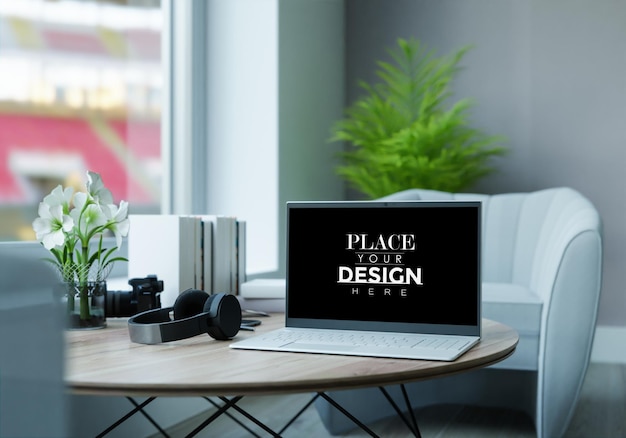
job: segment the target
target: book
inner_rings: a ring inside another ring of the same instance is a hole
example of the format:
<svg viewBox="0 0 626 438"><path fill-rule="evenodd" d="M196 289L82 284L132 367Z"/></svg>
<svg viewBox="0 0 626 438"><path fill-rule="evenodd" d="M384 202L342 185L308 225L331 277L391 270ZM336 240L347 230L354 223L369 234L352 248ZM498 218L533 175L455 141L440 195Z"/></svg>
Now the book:
<svg viewBox="0 0 626 438"><path fill-rule="evenodd" d="M236 252L237 268L235 293L239 295L241 291L241 286L246 280L246 221L239 218L236 222L237 229L236 238L236 244L235 248Z"/></svg>
<svg viewBox="0 0 626 438"><path fill-rule="evenodd" d="M202 290L211 293L212 289L212 226L210 221L207 226L203 216L197 215L185 215L193 219L195 224L195 236L194 240L195 244L195 258L194 262L195 278L195 289Z"/></svg>
<svg viewBox="0 0 626 438"><path fill-rule="evenodd" d="M178 294L187 289L196 287L196 276L195 267L197 255L196 246L196 227L194 218L175 215L151 215L137 214L129 216L131 231L128 238L128 272L129 278L143 277L153 274L163 281L164 289L161 295L161 302L163 307L173 306Z"/></svg>
<svg viewBox="0 0 626 438"><path fill-rule="evenodd" d="M194 288L197 289L204 290L204 272L203 259L204 241L202 220L198 217L192 216L194 228L194 236L193 240L195 245L194 248Z"/></svg>
<svg viewBox="0 0 626 438"><path fill-rule="evenodd" d="M220 215L202 215L201 217L206 226L210 224L212 236L211 265L212 274L211 293L234 293L235 288L235 284L232 272L235 243L235 218L230 216ZM205 281L205 289L207 285Z"/></svg>
<svg viewBox="0 0 626 438"><path fill-rule="evenodd" d="M212 256L213 249L213 229L211 221L201 219L202 231L202 240L201 244L202 248L202 261L203 279L201 289L210 294L213 293L213 254Z"/></svg>
<svg viewBox="0 0 626 438"><path fill-rule="evenodd" d="M230 286L229 293L233 294L237 294L237 219L234 217L229 217L229 236L228 240L229 250L226 254L229 260L230 269L229 272L229 282Z"/></svg>
<svg viewBox="0 0 626 438"><path fill-rule="evenodd" d="M255 279L245 282L243 282L241 286L241 296L246 299L285 299L286 295L286 279Z"/></svg>
<svg viewBox="0 0 626 438"><path fill-rule="evenodd" d="M284 313L286 306L286 298L274 298L270 299L266 298L243 298L241 295L237 297L240 303L241 307L245 315L250 309L254 314L254 311L273 312L279 312ZM247 317L254 318L254 315L246 316Z"/></svg>

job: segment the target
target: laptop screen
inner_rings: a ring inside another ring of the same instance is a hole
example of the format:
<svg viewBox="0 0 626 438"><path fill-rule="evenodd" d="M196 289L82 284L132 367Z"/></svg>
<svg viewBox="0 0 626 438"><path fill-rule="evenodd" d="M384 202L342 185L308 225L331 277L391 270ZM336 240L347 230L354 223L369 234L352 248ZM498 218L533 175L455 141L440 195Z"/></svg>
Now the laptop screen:
<svg viewBox="0 0 626 438"><path fill-rule="evenodd" d="M345 202L287 202L287 298L286 325L294 327L326 328L447 334L480 335L480 305L481 301L480 250L481 204L477 201L349 201Z"/></svg>

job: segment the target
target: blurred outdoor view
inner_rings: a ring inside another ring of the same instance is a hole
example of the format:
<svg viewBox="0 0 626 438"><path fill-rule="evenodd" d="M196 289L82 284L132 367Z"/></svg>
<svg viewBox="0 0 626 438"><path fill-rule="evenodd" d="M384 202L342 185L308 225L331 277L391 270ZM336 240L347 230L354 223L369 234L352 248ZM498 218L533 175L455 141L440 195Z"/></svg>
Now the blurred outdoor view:
<svg viewBox="0 0 626 438"><path fill-rule="evenodd" d="M159 212L162 173L160 139L161 89L160 36L162 25L160 0L1 0L0 5L0 240L34 240L32 225L40 200L58 184L83 189L87 169L100 173L106 186L112 191L115 202L129 200L131 213Z"/></svg>

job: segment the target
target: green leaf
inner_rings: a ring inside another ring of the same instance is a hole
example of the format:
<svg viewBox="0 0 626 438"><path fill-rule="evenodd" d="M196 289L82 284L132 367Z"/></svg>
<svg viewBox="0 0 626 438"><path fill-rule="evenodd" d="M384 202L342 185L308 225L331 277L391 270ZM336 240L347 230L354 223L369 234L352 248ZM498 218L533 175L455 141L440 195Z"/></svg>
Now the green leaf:
<svg viewBox="0 0 626 438"><path fill-rule="evenodd" d="M338 155L342 162L335 171L357 189L373 199L407 188L426 188L450 191L461 191L492 171L489 161L492 157L506 153L502 136L490 136L470 126L469 114L474 102L466 98L450 104L452 80L460 70L459 64L471 46L464 47L449 56L438 57L417 40L398 39L396 48L388 51L392 61L379 61L376 74L380 82L372 84L359 82L364 95L346 110L345 117L333 126L331 140L348 143L348 149Z"/></svg>

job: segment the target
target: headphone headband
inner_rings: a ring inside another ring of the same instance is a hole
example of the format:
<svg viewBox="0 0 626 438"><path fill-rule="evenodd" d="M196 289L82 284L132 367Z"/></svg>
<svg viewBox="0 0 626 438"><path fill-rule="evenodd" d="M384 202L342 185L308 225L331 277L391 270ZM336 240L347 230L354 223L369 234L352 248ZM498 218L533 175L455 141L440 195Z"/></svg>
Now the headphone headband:
<svg viewBox="0 0 626 438"><path fill-rule="evenodd" d="M204 333L211 324L212 319L207 311L187 318L176 320L171 319L170 314L173 310L173 307L145 311L130 318L128 321L129 332L131 341L144 344L154 344L188 338Z"/></svg>
<svg viewBox="0 0 626 438"><path fill-rule="evenodd" d="M208 334L215 339L224 340L234 337L239 330L241 322L241 308L238 301L234 296L222 293L211 296L205 292L196 290L187 290L180 295L173 307L150 310L140 313L129 318L128 323L130 338L132 342L144 344L155 344L188 338L204 333ZM174 312L174 319L169 315Z"/></svg>

